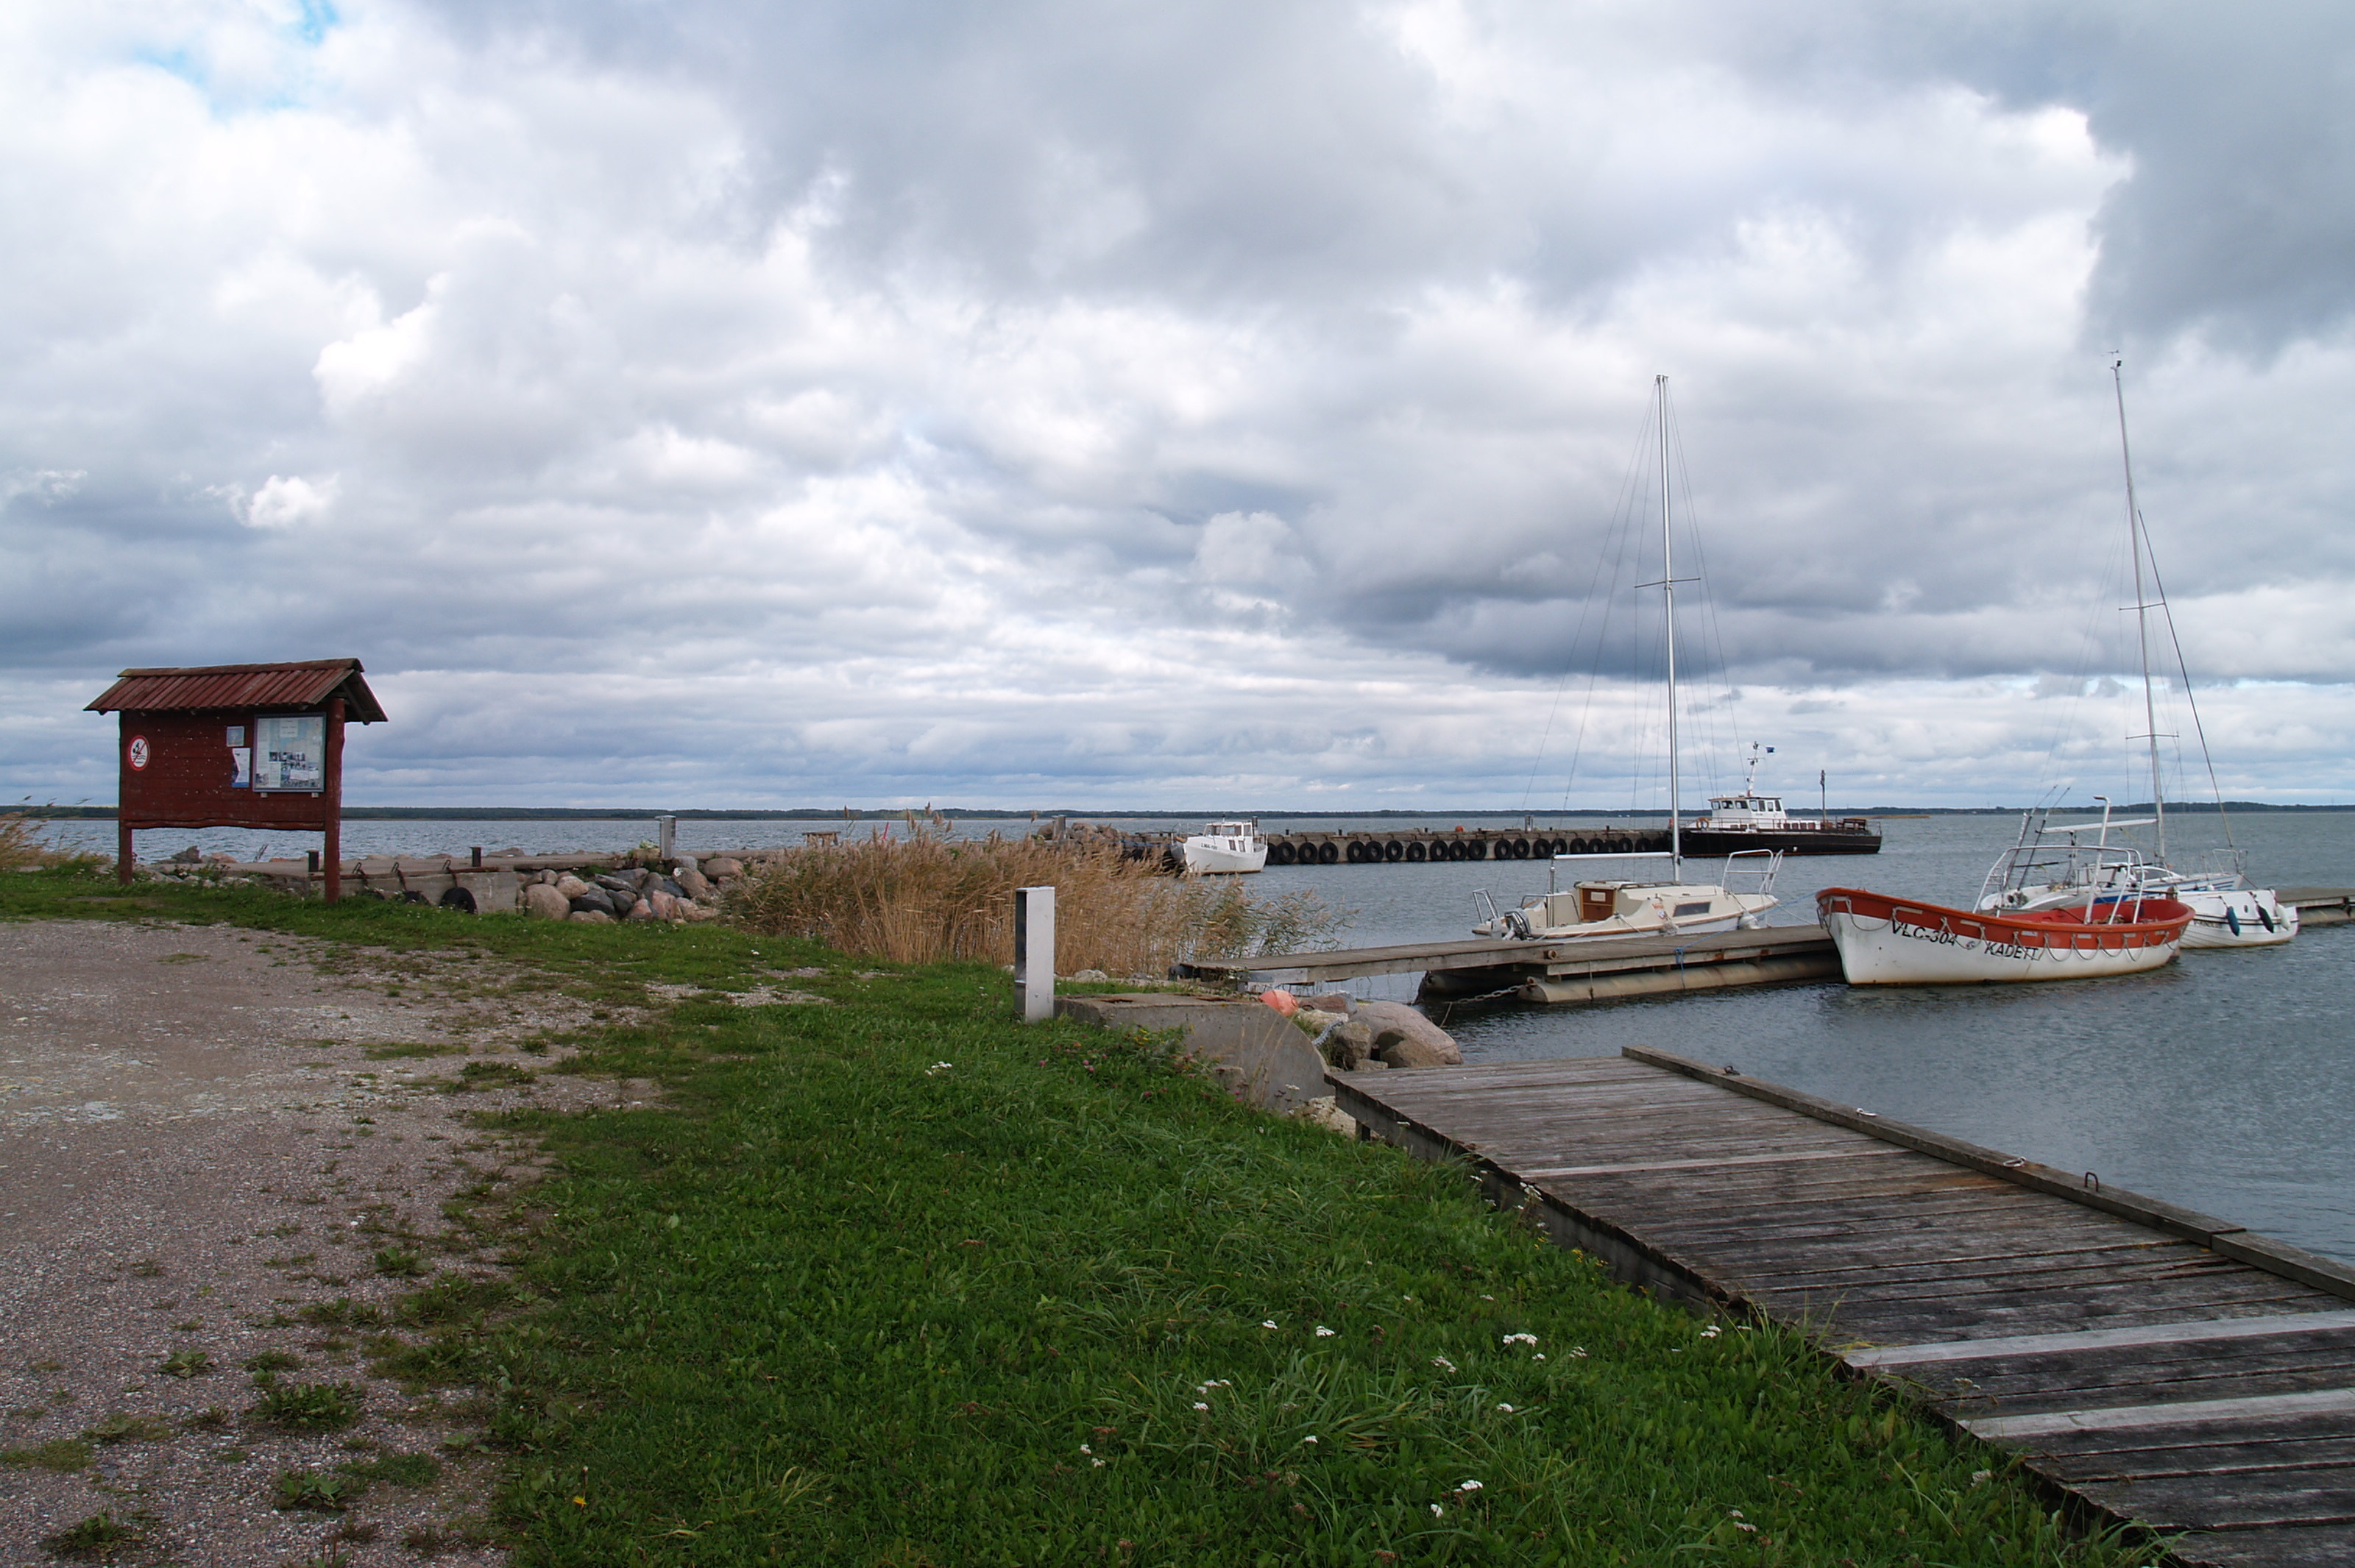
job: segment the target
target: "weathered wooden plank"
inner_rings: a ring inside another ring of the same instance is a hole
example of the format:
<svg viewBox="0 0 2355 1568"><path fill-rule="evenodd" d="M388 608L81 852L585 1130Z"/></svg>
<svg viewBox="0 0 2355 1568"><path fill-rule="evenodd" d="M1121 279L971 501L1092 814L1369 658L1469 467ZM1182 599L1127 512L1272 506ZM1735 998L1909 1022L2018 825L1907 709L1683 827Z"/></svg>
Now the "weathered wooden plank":
<svg viewBox="0 0 2355 1568"><path fill-rule="evenodd" d="M2187 1403L2179 1402L2005 1416L1975 1417L1958 1423L1977 1435L1992 1441L2032 1442L2046 1435L2085 1431L2142 1430L2177 1432L2205 1424L2285 1415L2355 1412L2355 1387Z"/></svg>
<svg viewBox="0 0 2355 1568"><path fill-rule="evenodd" d="M2285 1316L2224 1320L2203 1319L2117 1330L1973 1339L1885 1348L1850 1353L1843 1358L1852 1368L1882 1368L2019 1356L2032 1356L2136 1346L2190 1346L2225 1340L2318 1333L2355 1328L2355 1311L2321 1311Z"/></svg>
<svg viewBox="0 0 2355 1568"><path fill-rule="evenodd" d="M2175 1477L2083 1484L2081 1493L2161 1531L2189 1529L2213 1531L2258 1527L2355 1525L2355 1479L2342 1470L2246 1474L2212 1477Z"/></svg>

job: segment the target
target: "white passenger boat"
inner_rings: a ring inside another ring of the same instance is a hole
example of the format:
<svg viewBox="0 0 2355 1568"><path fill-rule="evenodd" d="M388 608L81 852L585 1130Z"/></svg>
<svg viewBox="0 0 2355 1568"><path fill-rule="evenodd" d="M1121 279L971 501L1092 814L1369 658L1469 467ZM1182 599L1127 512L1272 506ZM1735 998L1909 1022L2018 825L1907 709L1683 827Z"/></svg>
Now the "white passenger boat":
<svg viewBox="0 0 2355 1568"><path fill-rule="evenodd" d="M1203 833L1188 837L1182 843L1184 868L1188 874L1258 872L1264 868L1269 849L1264 840L1257 834L1255 821L1210 822Z"/></svg>
<svg viewBox="0 0 2355 1568"><path fill-rule="evenodd" d="M2174 960L2193 916L2190 907L2165 897L2139 897L2019 913L1960 910L1853 889L1831 888L1817 894L1818 917L1834 940L1847 981L1853 986L2030 982L2113 976L2152 970Z"/></svg>
<svg viewBox="0 0 2355 1568"><path fill-rule="evenodd" d="M1475 935L1550 941L1702 933L1761 925L1766 912L1779 903L1772 891L1782 853L1776 849L1746 849L1728 857L1725 878L1718 883L1684 880L1684 827L1681 817L1676 644L1676 605L1668 454L1667 376L1656 377L1662 560L1667 686L1669 848L1667 853L1557 855L1551 858L1557 869L1564 862L1665 859L1669 862L1667 880L1604 879L1580 880L1570 890L1529 895L1516 908L1500 912L1486 891L1475 892ZM1738 891L1729 884L1742 874L1752 878L1748 891ZM1737 869L1736 860L1758 861L1754 869Z"/></svg>

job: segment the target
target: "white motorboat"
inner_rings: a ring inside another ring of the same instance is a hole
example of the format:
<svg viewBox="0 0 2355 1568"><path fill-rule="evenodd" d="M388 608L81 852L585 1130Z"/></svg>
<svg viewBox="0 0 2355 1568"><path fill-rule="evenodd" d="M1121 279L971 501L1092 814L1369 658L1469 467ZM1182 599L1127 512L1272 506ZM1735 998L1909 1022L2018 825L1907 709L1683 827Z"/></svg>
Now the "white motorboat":
<svg viewBox="0 0 2355 1568"><path fill-rule="evenodd" d="M2156 896L2176 899L2192 910L2192 921L2180 944L2188 949L2277 946L2294 939L2300 928L2297 908L2282 902L2274 890L2249 886L2243 853L2231 843L2231 828L2220 795L2216 806L2228 843L2194 869L2179 868L2169 860L2150 651L2149 615L2154 609L2172 617L2136 495L2123 395L2122 360L2112 365L2117 403L2145 711L2145 732L2154 816L2128 822L2112 820L2106 798L2099 820L2052 827L2045 811L2024 816L2019 841L1991 873L1977 907L1982 910L2032 911ZM2146 826L2155 831L2155 854L2147 858L2131 846L2111 844L2110 831ZM2207 747L2178 645L2179 673L2204 760ZM2097 835L2093 845L2079 842L2084 834Z"/></svg>
<svg viewBox="0 0 2355 1568"><path fill-rule="evenodd" d="M1667 880L1604 879L1578 880L1570 891L1529 895L1516 908L1499 912L1486 890L1475 892L1475 935L1547 941L1691 933L1756 926L1778 901L1772 891L1782 852L1774 849L1748 849L1728 856L1724 880L1713 883L1684 880L1677 696L1675 571L1672 541L1667 376L1656 376L1662 560L1660 586L1664 593L1670 847L1666 853L1553 855L1556 872L1563 862L1667 859L1669 863ZM1753 878L1749 891L1737 891L1730 885L1738 874ZM1738 870L1733 862L1743 859L1764 861L1753 869Z"/></svg>
<svg viewBox="0 0 2355 1568"><path fill-rule="evenodd" d="M1255 821L1209 822L1203 833L1187 837L1182 845L1184 869L1190 874L1259 872L1266 866L1268 844L1257 834Z"/></svg>

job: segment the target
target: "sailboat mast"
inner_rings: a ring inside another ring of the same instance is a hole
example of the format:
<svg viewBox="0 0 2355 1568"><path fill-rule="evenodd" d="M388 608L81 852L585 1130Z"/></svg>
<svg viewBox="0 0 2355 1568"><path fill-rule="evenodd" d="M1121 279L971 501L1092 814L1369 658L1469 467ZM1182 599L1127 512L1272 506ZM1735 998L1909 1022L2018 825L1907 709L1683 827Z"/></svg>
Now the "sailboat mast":
<svg viewBox="0 0 2355 1568"><path fill-rule="evenodd" d="M1680 804L1676 656L1676 631L1669 481L1669 465L1666 400L1668 378L1663 374L1656 376L1659 440L1659 472L1663 549L1662 584L1665 597L1666 621L1668 774L1670 815L1671 881L1681 880Z"/></svg>
<svg viewBox="0 0 2355 1568"><path fill-rule="evenodd" d="M2164 811L2148 640L2147 613L2149 606L2144 586L2142 532L2132 470L2122 382L2122 357L2113 362L2114 387L2118 413L2131 552L2133 559L2137 630L2146 711L2146 736L2155 816L2158 857L2162 863L2167 859Z"/></svg>

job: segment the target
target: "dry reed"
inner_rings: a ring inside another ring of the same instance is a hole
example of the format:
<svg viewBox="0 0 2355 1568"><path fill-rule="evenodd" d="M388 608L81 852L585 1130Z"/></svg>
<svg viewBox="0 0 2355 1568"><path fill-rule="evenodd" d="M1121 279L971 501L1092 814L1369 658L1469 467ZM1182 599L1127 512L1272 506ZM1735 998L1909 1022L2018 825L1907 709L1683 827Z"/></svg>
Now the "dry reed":
<svg viewBox="0 0 2355 1568"><path fill-rule="evenodd" d="M38 837L32 819L24 811L0 813L0 869L13 869L48 863L55 854Z"/></svg>
<svg viewBox="0 0 2355 1568"><path fill-rule="evenodd" d="M909 964L951 960L1013 961L1013 892L1022 887L1053 885L1057 902L1056 970L1063 975L1093 968L1118 976L1162 976L1174 964L1194 958L1225 958L1328 944L1348 917L1305 891L1257 900L1231 879L1173 878L1104 845L1002 838L954 841L920 835L786 850L751 867L725 906L731 916L763 933L813 938L846 953Z"/></svg>

